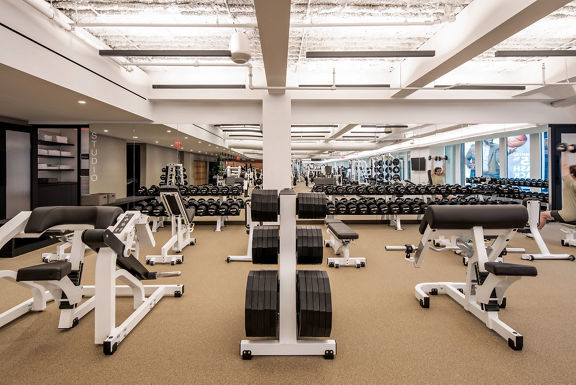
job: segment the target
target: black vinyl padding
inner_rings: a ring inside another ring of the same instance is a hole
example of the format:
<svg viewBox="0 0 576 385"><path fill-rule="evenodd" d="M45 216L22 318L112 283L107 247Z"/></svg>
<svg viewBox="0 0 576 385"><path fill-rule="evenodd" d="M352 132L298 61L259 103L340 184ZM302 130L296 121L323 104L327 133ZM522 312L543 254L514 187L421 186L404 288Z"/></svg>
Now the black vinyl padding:
<svg viewBox="0 0 576 385"><path fill-rule="evenodd" d="M195 213L195 208L193 207L188 207L190 208L185 208L185 210L188 220L189 223L192 223L194 219Z"/></svg>
<svg viewBox="0 0 576 385"><path fill-rule="evenodd" d="M537 270L535 266L508 263L494 262L486 262L484 266L487 271L497 276L537 276Z"/></svg>
<svg viewBox="0 0 576 385"><path fill-rule="evenodd" d="M349 239L358 239L359 237L358 233L353 230L347 225L340 221L331 221L326 223L329 229L337 238L342 240Z"/></svg>
<svg viewBox="0 0 576 385"><path fill-rule="evenodd" d="M35 281L60 280L66 276L71 272L71 262L63 261L56 262L31 266L19 269L17 273L16 281Z"/></svg>
<svg viewBox="0 0 576 385"><path fill-rule="evenodd" d="M96 229L104 229L114 224L116 220L123 212L122 208L107 206L49 206L36 208L32 212L25 228L25 233L42 233L54 226L71 225L92 225Z"/></svg>
<svg viewBox="0 0 576 385"><path fill-rule="evenodd" d="M433 205L428 207L421 222L419 230L422 235L425 231L428 225L433 229L469 229L475 226L479 226L489 229L506 229L523 228L528 221L528 213L526 207L519 205L498 205L490 206L486 205L474 206L465 206L451 205L445 206Z"/></svg>

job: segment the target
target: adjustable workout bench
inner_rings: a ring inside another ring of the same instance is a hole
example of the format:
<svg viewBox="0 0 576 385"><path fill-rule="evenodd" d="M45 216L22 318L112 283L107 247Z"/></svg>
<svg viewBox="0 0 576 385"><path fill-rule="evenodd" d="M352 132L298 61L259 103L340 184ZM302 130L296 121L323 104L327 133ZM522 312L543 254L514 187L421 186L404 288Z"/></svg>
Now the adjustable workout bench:
<svg viewBox="0 0 576 385"><path fill-rule="evenodd" d="M160 195L167 213L171 219L171 225L172 237L161 247L161 255L150 255L146 256L146 263L152 265L156 263L169 263L172 265L183 263L183 255L168 255L169 249L179 253L187 246L196 244L196 238L191 238L190 235L194 229L193 221L195 212L194 208L185 208L178 186L165 186L160 188Z"/></svg>
<svg viewBox="0 0 576 385"><path fill-rule="evenodd" d="M446 294L479 319L488 327L507 340L509 346L515 350L522 350L524 337L498 318L498 311L506 306L504 295L510 285L524 276L537 276L537 269L533 266L496 262L508 242L518 229L524 227L528 219L528 214L525 206L429 206L420 225L420 233L423 234L413 258L407 257L417 267L421 266L423 258L430 249L434 238L440 235L456 235L464 239L472 239L472 251L467 268L466 281L461 283L447 282L421 283L415 286L415 295L422 307L427 309L430 305L429 295ZM497 236L488 254L484 241L486 235Z"/></svg>
<svg viewBox="0 0 576 385"><path fill-rule="evenodd" d="M83 231L87 229L104 229L114 223L122 211L119 207L78 207L64 206L62 207L42 207L26 212L20 213L0 228L0 248L13 238L37 238L43 235L54 234L61 234L62 230L73 231L71 251L68 261L63 260L56 262L21 268L17 272L8 270L0 271L0 278L12 280L32 291L32 298L0 314L0 327L31 311L42 311L46 309L47 302L54 300L60 308L59 328L66 329L76 326L81 318L94 308L94 286L81 286L85 245L81 239ZM83 296L92 297L80 304Z"/></svg>
<svg viewBox="0 0 576 385"><path fill-rule="evenodd" d="M529 219L528 221L531 235L536 242L540 252L539 254L523 254L521 258L527 260L568 260L575 261L575 256L571 254L551 254L538 229L538 224L540 217L540 200L528 199L524 201L527 208Z"/></svg>
<svg viewBox="0 0 576 385"><path fill-rule="evenodd" d="M355 240L359 238L359 235L348 226L338 219L326 219L325 222L330 239L325 241L325 247L331 247L336 255L340 255L343 254L343 257L335 258L328 258L328 266L337 268L341 266L354 266L358 268L366 266L366 258L350 258L349 245Z"/></svg>

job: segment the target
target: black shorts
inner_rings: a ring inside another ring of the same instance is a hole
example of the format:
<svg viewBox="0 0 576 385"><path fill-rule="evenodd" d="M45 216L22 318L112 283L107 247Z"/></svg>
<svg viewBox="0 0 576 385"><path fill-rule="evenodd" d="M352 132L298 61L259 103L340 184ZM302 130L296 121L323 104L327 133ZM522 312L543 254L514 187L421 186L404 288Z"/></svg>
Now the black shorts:
<svg viewBox="0 0 576 385"><path fill-rule="evenodd" d="M565 220L559 215L558 210L551 210L550 213L551 215L556 221L561 222L565 222Z"/></svg>

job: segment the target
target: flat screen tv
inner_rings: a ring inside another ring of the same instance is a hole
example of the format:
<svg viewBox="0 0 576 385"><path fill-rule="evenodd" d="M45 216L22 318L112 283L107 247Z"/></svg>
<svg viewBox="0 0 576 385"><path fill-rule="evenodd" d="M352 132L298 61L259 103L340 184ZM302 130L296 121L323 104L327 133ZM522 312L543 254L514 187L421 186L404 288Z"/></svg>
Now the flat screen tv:
<svg viewBox="0 0 576 385"><path fill-rule="evenodd" d="M423 157L419 158L411 158L411 170L414 171L425 171L426 169L426 159Z"/></svg>

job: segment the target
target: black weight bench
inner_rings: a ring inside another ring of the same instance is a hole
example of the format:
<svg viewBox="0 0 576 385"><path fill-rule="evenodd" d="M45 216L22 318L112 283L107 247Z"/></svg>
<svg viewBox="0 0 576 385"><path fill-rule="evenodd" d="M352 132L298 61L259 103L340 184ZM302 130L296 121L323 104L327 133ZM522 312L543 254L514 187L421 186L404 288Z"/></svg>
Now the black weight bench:
<svg viewBox="0 0 576 385"><path fill-rule="evenodd" d="M332 247L336 255L340 255L343 254L343 257L333 258L328 258L328 266L337 268L341 266L354 266L358 268L366 266L366 258L350 258L349 245L359 237L358 233L356 232L340 220L335 218L330 219L326 219L325 222L330 239L324 242L326 247Z"/></svg>
<svg viewBox="0 0 576 385"><path fill-rule="evenodd" d="M71 273L72 267L70 262L62 261L37 265L19 269L17 273L16 281L20 282L23 281L45 281L54 280L58 281L67 276Z"/></svg>
<svg viewBox="0 0 576 385"><path fill-rule="evenodd" d="M462 283L446 282L422 283L415 286L415 294L421 306L427 309L430 305L430 294L447 294L465 309L484 322L487 327L493 330L508 341L508 345L515 350L521 350L523 346L523 336L511 328L498 318L497 312L506 306L504 294L510 285L523 277L537 277L537 270L534 266L497 262L507 244L519 228L523 228L529 219L526 207L519 205L513 206L428 206L419 229L422 236L413 259L406 255L419 268L424 256L429 250L442 251L431 246L435 237L442 236L458 237L457 243L469 256L466 277L467 281ZM496 238L491 246L486 246L485 238ZM472 240L470 245L462 240Z"/></svg>

